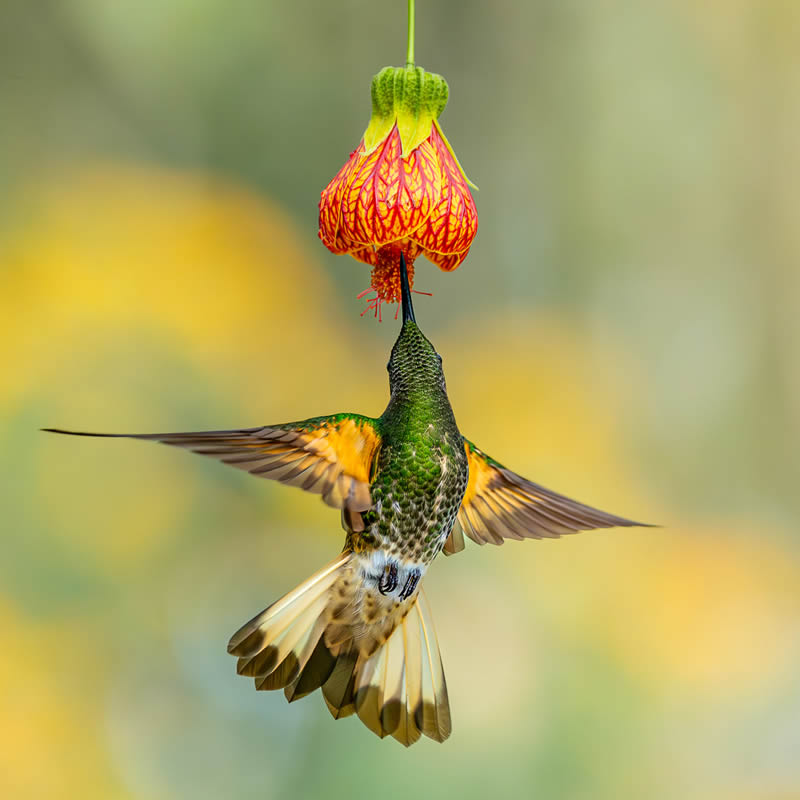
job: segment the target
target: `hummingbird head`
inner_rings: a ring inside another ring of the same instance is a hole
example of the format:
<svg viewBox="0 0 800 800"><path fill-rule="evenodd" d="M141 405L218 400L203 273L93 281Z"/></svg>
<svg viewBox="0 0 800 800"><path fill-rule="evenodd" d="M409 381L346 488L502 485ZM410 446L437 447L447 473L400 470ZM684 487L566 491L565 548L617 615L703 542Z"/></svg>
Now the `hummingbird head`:
<svg viewBox="0 0 800 800"><path fill-rule="evenodd" d="M415 319L405 257L401 251L400 260L401 300L403 321L400 333L392 349L390 360L387 366L389 374L392 394L419 390L430 393L440 390L446 392L445 382L442 367L442 359L433 346L420 330Z"/></svg>

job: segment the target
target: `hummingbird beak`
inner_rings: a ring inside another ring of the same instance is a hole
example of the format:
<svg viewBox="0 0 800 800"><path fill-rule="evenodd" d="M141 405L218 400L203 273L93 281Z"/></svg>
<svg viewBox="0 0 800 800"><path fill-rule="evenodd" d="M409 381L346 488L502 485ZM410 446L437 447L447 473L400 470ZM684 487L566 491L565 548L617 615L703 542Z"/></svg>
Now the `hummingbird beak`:
<svg viewBox="0 0 800 800"><path fill-rule="evenodd" d="M400 271L401 293L403 320L403 326L407 321L416 322L411 297L411 292L408 279L407 266L404 253L401 250L400 257L401 268Z"/></svg>

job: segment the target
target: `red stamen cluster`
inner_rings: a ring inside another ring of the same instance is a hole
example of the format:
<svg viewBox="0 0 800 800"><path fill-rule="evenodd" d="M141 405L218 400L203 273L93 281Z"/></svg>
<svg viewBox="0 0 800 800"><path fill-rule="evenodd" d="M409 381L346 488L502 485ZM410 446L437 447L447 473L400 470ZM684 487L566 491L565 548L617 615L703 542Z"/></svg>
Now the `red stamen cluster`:
<svg viewBox="0 0 800 800"><path fill-rule="evenodd" d="M371 287L383 302L401 302L401 268L400 259L401 249L396 245L389 245L379 249L377 253L376 263L371 273ZM413 288L414 272L413 260L406 260L409 286Z"/></svg>
<svg viewBox="0 0 800 800"><path fill-rule="evenodd" d="M402 295L401 286L401 265L400 261L401 249L397 244L389 244L378 249L374 255L374 264L371 274L371 286L357 296L360 300L372 292L376 293L374 297L367 298L367 307L360 316L372 311L375 317L382 321L382 311L381 307L383 303L400 303ZM417 253L405 252L409 286L413 288L414 274L413 259ZM399 305L394 317L397 318L399 311ZM414 292L420 294L431 294L423 292Z"/></svg>

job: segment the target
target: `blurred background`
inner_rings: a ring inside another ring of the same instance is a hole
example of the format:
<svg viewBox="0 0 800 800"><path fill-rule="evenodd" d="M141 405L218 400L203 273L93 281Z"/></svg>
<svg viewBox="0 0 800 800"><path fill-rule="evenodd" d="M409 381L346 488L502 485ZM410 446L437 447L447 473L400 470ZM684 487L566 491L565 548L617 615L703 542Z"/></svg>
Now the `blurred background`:
<svg viewBox="0 0 800 800"><path fill-rule="evenodd" d="M405 60L405 2L247 0L3 0L0 13L0 498L3 531L0 564L0 795L9 798L218 798L530 796L559 800L611 798L770 800L800 798L800 555L797 451L800 444L800 156L800 5L786 0L418 1L417 62L448 77L452 97L441 123L479 192L480 231L467 262L452 275L417 263L417 317L444 358L451 398L461 429L489 454L536 481L615 513L662 524L662 529L594 532L562 540L477 548L434 564L427 581L450 687L455 732L443 747L426 740L407 751L391 740L381 742L353 719L334 723L318 694L288 707L281 693L256 693L224 649L238 626L331 558L342 545L338 514L316 499L178 451L137 442L66 439L37 433L42 425L109 431L160 431L251 426L346 410L378 415L387 401L386 359L398 325L360 316L368 267L328 253L315 236L318 194L355 147L369 119L369 79L379 68Z"/></svg>

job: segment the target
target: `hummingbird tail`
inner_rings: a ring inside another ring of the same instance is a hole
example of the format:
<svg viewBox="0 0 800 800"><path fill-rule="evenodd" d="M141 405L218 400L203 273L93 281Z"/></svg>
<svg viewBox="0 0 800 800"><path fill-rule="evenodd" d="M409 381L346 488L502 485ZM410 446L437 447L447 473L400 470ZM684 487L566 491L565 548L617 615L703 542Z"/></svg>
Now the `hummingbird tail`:
<svg viewBox="0 0 800 800"><path fill-rule="evenodd" d="M227 651L238 658L237 673L253 677L258 690L282 689L290 703L320 688L331 714L337 719L355 714L380 738L390 735L408 747L423 735L443 742L451 732L450 710L443 667L427 601L422 590L403 600L381 593L367 570L369 559L347 551L243 626L231 639Z"/></svg>

